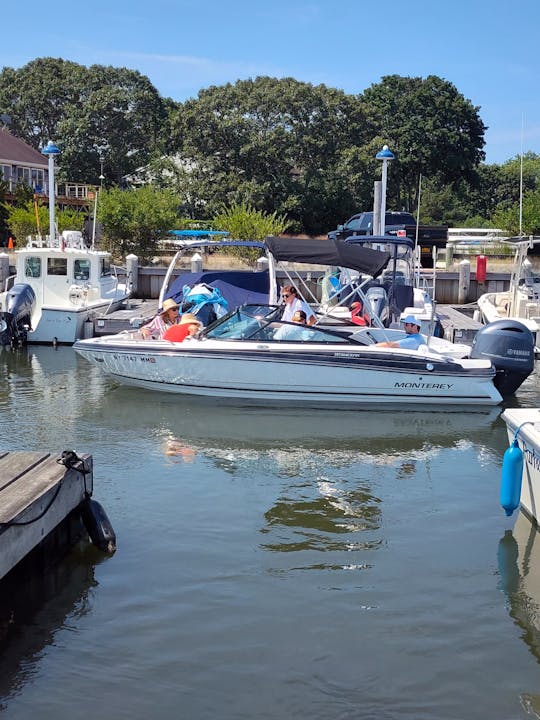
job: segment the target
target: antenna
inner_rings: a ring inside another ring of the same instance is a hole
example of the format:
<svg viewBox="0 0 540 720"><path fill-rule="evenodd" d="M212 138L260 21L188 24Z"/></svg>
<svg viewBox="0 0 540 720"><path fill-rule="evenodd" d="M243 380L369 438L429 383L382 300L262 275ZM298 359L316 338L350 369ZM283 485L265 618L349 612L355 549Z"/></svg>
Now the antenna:
<svg viewBox="0 0 540 720"><path fill-rule="evenodd" d="M523 115L522 114L521 133L520 163L520 180L519 203L519 236L522 237L523 233L522 229L523 209L523 143L524 121Z"/></svg>

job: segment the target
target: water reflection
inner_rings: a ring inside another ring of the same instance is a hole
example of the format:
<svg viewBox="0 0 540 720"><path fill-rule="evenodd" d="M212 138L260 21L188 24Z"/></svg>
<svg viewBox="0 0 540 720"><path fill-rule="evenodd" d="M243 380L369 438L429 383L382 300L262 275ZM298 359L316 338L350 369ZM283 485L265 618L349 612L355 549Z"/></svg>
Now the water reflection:
<svg viewBox="0 0 540 720"><path fill-rule="evenodd" d="M94 574L95 565L105 559L90 547L78 547L61 562L47 565L46 571L38 574L24 563L0 582L0 697L7 700L10 694L17 693L29 680L34 671L35 663L44 649L53 643L55 634L62 629L68 627L92 610L93 591L97 584Z"/></svg>
<svg viewBox="0 0 540 720"><path fill-rule="evenodd" d="M509 614L522 631L522 637L538 662L540 662L540 534L537 527L520 511L513 530L506 530L499 543L498 561L501 589L507 594Z"/></svg>

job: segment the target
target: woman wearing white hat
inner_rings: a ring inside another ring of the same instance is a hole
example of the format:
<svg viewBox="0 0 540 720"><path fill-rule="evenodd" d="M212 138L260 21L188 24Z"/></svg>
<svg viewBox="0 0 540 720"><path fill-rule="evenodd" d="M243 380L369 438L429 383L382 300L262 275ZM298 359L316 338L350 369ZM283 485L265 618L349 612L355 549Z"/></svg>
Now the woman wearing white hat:
<svg viewBox="0 0 540 720"><path fill-rule="evenodd" d="M161 339L167 330L178 322L179 305L171 298L167 298L163 303L162 309L151 321L141 328L140 332L143 338Z"/></svg>
<svg viewBox="0 0 540 720"><path fill-rule="evenodd" d="M417 349L426 342L420 333L421 323L414 315L408 315L399 321L404 325L406 337L398 341L388 341L376 343L377 346L407 349Z"/></svg>

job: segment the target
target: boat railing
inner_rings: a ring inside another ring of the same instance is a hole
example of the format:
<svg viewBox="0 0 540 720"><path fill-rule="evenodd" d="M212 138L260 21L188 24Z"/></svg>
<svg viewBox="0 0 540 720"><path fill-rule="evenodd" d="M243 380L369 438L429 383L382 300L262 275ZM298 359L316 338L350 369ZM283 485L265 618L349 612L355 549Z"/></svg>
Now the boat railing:
<svg viewBox="0 0 540 720"><path fill-rule="evenodd" d="M4 284L4 292L8 292L13 286L15 284L16 274L9 276L5 279Z"/></svg>

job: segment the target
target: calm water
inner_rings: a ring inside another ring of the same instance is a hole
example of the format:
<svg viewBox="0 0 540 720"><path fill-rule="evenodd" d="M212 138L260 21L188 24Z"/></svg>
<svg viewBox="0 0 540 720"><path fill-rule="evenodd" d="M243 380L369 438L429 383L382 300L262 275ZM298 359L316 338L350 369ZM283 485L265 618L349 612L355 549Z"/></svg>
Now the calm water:
<svg viewBox="0 0 540 720"><path fill-rule="evenodd" d="M91 547L77 549L28 600L22 619L3 643L0 665L0 710L6 719L50 718L209 719L447 719L510 720L540 715L540 541L527 524L519 535L497 505L501 460L507 442L499 408L486 412L328 412L229 408L114 386L69 349L38 348L0 355L0 447L9 450L75 450L95 456L94 497L103 504L117 533L118 551L107 559ZM540 405L538 370L512 404ZM524 551L529 564L522 569L516 557Z"/></svg>

